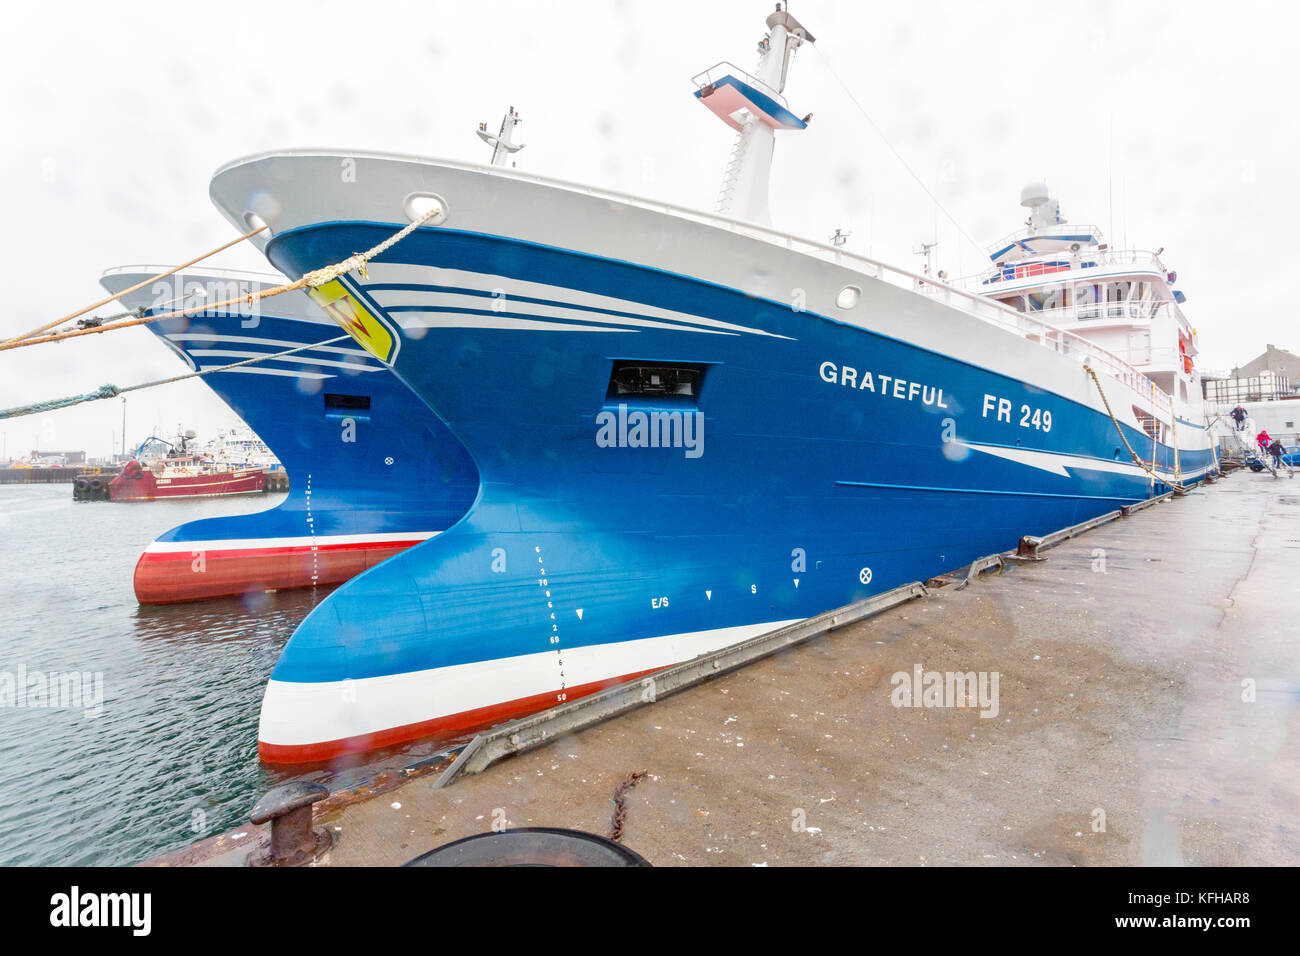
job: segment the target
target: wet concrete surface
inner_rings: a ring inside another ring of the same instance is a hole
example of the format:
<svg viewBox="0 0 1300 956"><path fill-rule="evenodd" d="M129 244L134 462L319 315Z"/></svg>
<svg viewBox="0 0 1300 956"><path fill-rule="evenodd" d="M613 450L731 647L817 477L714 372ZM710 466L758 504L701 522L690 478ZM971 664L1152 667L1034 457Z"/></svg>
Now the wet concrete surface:
<svg viewBox="0 0 1300 956"><path fill-rule="evenodd" d="M954 586L520 756L434 791L431 775L317 817L338 839L322 865L396 865L449 841L503 826L554 826L609 833L614 788L633 770L650 774L627 797L625 844L657 865L1295 865L1300 863L1300 586L1300 482L1243 474L1104 526L1047 551L1042 563L1012 565L959 591ZM912 676L917 665L924 671L998 674L996 707L902 707L893 674ZM239 840L223 837L181 862L236 863L261 833L250 826Z"/></svg>

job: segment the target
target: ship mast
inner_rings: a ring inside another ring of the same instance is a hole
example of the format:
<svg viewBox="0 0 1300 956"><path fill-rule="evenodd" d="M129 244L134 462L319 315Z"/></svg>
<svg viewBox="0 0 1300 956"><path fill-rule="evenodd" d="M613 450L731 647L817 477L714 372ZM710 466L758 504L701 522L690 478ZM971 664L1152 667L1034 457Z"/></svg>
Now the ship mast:
<svg viewBox="0 0 1300 956"><path fill-rule="evenodd" d="M509 158L523 148L525 144L516 144L513 140L515 128L523 121L512 105L502 121L498 135L489 132L486 123L480 123L477 132L478 137L494 148L491 164L495 166L506 166Z"/></svg>
<svg viewBox="0 0 1300 956"><path fill-rule="evenodd" d="M799 119L786 108L783 96L794 52L805 42L813 43L816 39L778 2L776 11L765 19L768 32L758 47L761 56L756 75L747 74L728 63L722 63L695 78L698 86L696 96L737 132L717 204L717 212L737 218L764 223L770 222L769 187L776 129L805 129L810 116Z"/></svg>

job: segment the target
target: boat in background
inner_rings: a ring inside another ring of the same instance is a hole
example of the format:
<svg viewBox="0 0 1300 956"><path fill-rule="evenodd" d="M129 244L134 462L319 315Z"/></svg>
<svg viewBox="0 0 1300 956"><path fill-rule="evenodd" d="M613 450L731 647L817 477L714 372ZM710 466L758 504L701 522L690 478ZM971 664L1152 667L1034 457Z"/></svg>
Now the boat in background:
<svg viewBox="0 0 1300 956"><path fill-rule="evenodd" d="M478 473L470 456L445 425L381 364L359 348L337 343L206 375L203 380L273 451L289 477L289 495L277 506L261 513L194 520L160 535L142 554L134 573L135 593L142 604L162 604L271 590L336 584L448 528L466 512L478 491ZM184 318L165 319L147 326L190 370L208 370L337 338L338 328L302 293L289 293L260 302L254 309L209 310ZM189 271L119 297L125 308L156 315L205 301L222 302L283 283L280 277L222 270ZM111 269L100 280L110 292L119 293L167 269L147 266ZM217 457L246 458L258 450L250 442L247 448L227 448Z"/></svg>
<svg viewBox="0 0 1300 956"><path fill-rule="evenodd" d="M247 425L238 425L219 430L216 436L203 446L202 454L211 460L226 463L233 467L263 468L270 474L284 471L283 465L268 446Z"/></svg>
<svg viewBox="0 0 1300 956"><path fill-rule="evenodd" d="M783 99L792 55L813 36L781 7L769 17L755 76L723 63L699 77L696 97L738 132L717 215L496 167L353 151L307 150L265 154L230 163L214 174L210 196L237 230L270 226L252 240L286 275L297 276L373 247L414 221L421 227L320 293L339 323L444 419L477 460L483 490L456 527L347 582L316 607L290 638L266 687L259 728L259 754L270 763L306 763L428 736L457 734L540 710L1015 546L1022 535L1050 533L1203 477L1215 467L1204 431L1177 428L1172 399L1134 366L1094 341L990 298L765 226L774 136L805 126ZM344 162L356 168L355 182L338 182ZM1151 461L1131 459L1129 446L1147 448Z"/></svg>
<svg viewBox="0 0 1300 956"><path fill-rule="evenodd" d="M108 484L108 499L117 502L204 497L263 493L266 487L267 473L264 468L243 466L215 460L205 455L194 452L189 443L196 438L196 432L181 430L175 444L150 435Z"/></svg>

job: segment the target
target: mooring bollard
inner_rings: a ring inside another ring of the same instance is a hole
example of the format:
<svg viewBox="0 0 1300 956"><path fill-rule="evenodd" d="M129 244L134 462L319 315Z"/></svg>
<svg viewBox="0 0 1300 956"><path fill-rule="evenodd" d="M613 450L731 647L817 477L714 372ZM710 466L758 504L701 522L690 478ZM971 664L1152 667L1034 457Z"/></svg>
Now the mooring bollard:
<svg viewBox="0 0 1300 956"><path fill-rule="evenodd" d="M269 851L249 853L247 861L250 866L298 866L311 861L333 845L332 835L325 829L312 829L312 806L329 796L329 791L319 784L303 781L294 781L275 788L262 796L250 813L250 821L256 825L271 823L270 846Z"/></svg>
<svg viewBox="0 0 1300 956"><path fill-rule="evenodd" d="M1036 561L1044 559L1039 553L1039 549L1043 543L1043 539L1033 536L1026 535L1022 537L1018 545L1017 552L1017 557L1024 559Z"/></svg>

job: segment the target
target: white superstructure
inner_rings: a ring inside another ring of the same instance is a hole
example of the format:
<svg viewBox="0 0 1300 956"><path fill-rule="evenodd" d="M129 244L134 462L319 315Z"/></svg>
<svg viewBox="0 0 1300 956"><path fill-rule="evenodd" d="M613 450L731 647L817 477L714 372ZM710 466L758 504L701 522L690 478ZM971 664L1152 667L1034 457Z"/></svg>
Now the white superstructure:
<svg viewBox="0 0 1300 956"><path fill-rule="evenodd" d="M1186 296L1175 287L1177 276L1160 258L1164 250L1112 250L1097 225L1072 225L1061 215L1060 206L1043 183L1033 183L1022 189L1021 204L1031 211L1023 227L988 247L993 268L964 281L965 288L980 292L1028 317L1081 337L1125 361L1173 398L1180 417L1203 426L1201 382L1194 360L1198 353L1197 332L1181 309Z"/></svg>

